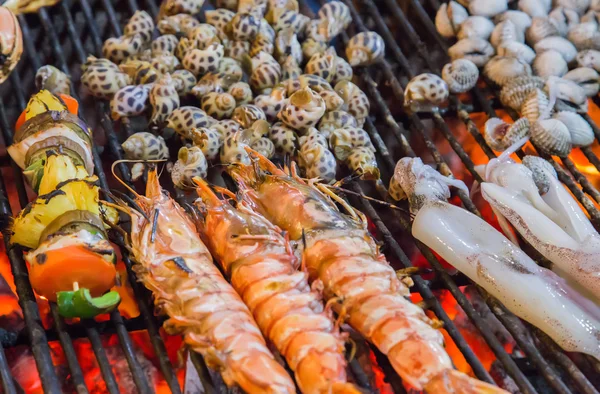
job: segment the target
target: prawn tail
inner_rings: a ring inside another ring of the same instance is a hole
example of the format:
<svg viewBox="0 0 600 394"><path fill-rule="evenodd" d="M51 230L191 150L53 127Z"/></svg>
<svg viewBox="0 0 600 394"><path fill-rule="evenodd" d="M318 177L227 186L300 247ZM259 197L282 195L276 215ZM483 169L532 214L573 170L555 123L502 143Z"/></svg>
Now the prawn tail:
<svg viewBox="0 0 600 394"><path fill-rule="evenodd" d="M447 369L434 376L425 386L424 391L430 394L456 394L460 393L479 394L507 394L508 392L494 385L480 381L465 374L457 370Z"/></svg>

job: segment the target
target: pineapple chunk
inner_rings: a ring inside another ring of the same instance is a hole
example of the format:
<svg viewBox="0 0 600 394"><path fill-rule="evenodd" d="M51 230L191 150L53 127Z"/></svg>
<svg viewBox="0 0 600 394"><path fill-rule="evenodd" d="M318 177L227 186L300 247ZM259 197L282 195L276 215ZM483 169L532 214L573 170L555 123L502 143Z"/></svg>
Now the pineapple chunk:
<svg viewBox="0 0 600 394"><path fill-rule="evenodd" d="M76 210L86 210L101 217L101 209L99 205L99 188L92 182L95 178L87 178L80 180L71 180L59 185L58 189L44 195L40 195L24 209L19 214L15 219L11 229L13 234L10 240L11 244L18 244L30 248L36 248L39 244L40 237L44 229L55 219L67 211ZM116 211L107 210L103 206L102 211L103 215L116 216ZM116 217L109 217L110 222L116 222Z"/></svg>
<svg viewBox="0 0 600 394"><path fill-rule="evenodd" d="M53 95L50 91L46 90L41 90L41 91L32 96L29 101L25 110L26 112L25 119L28 120L39 114L46 112L50 110L61 111L67 110L66 106L57 96Z"/></svg>
<svg viewBox="0 0 600 394"><path fill-rule="evenodd" d="M82 166L75 165L70 157L66 155L57 155L48 156L44 165L43 172L39 186L38 194L43 195L55 190L57 185L62 182L73 179L85 179L89 175L84 167ZM92 177L91 181L95 181L96 177Z"/></svg>

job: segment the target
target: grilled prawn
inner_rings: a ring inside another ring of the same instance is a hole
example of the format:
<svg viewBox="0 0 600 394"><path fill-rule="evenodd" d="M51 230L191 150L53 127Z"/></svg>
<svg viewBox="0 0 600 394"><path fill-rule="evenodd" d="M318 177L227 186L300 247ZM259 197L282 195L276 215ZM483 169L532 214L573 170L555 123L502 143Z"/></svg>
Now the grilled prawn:
<svg viewBox="0 0 600 394"><path fill-rule="evenodd" d="M298 260L293 253L289 242L279 229L242 202L235 208L229 203L218 198L203 180L196 178L197 190L201 199L197 203L203 217L198 222L200 230L209 248L231 280L232 285L252 312L263 333L277 348L284 357L295 374L299 387L303 393L361 393L351 384L346 382L344 351L344 338L331 319L331 311L324 310L320 294L316 291L311 291L306 273L298 270Z"/></svg>
<svg viewBox="0 0 600 394"><path fill-rule="evenodd" d="M230 386L237 385L246 392L257 393L295 393L295 386L285 369L276 361L266 345L261 333L248 309L234 290L226 281L212 261L211 255L197 233L194 225L183 209L160 188L156 169L149 172L145 196L136 195L136 201L141 211L122 207L131 217L132 227L130 239L130 248L136 262L135 269L139 279L153 292L158 309L170 316L163 326L167 332L183 334L184 340L193 350L202 354L209 366L219 369L226 384Z"/></svg>
<svg viewBox="0 0 600 394"><path fill-rule="evenodd" d="M252 156L258 160L255 166L237 166L230 171L239 185L245 200L255 209L262 213L271 221L286 231L293 240L303 240L303 260L312 282L323 287L326 299L340 301L340 314L346 314L348 323L387 355L392 365L404 381L416 389L438 394L449 393L505 393L501 389L471 378L453 369L451 361L444 349L442 334L432 327L430 320L421 309L403 297L409 294L407 287L400 281L366 229L366 221L361 213L344 204L352 216L342 214L325 195L295 176L290 177L265 158L252 151Z"/></svg>

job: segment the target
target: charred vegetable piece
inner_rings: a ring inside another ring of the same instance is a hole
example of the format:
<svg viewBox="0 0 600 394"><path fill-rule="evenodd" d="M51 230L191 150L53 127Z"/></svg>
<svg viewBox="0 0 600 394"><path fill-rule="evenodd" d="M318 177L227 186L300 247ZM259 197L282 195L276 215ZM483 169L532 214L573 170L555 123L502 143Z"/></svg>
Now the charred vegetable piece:
<svg viewBox="0 0 600 394"><path fill-rule="evenodd" d="M119 305L121 299L119 293L115 291L111 291L99 297L92 297L88 289L79 289L75 291L62 291L57 293L57 301L59 314L64 317L69 318L91 318L97 315L110 312Z"/></svg>

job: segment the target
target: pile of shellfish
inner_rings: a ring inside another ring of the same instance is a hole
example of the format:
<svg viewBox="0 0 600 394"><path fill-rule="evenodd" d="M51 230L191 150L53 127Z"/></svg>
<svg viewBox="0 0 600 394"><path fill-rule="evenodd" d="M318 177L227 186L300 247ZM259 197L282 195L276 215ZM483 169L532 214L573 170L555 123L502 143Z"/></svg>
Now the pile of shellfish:
<svg viewBox="0 0 600 394"><path fill-rule="evenodd" d="M477 82L480 67L489 85L499 90L499 96L502 104L518 113L520 117L513 125L497 119L490 119L485 128L485 139L494 150L503 150L522 138L529 137L544 153L566 157L574 146L589 146L594 140L593 128L581 115L588 111L588 97L596 96L600 89L600 0L520 0L510 9L507 0L461 0L447 2L439 8L435 20L437 30L443 37L457 41L447 50L452 62L444 67L442 78L432 74L423 74L410 82L405 95L406 103L412 110L429 110L439 107L451 93L463 93L473 88Z"/></svg>
<svg viewBox="0 0 600 394"><path fill-rule="evenodd" d="M367 133L362 127L369 113L369 102L364 92L353 82L353 66L368 66L384 56L384 40L374 32L360 33L351 38L342 56L329 43L351 23L350 9L340 1L332 1L322 6L314 19L301 14L296 0L246 0L217 2L217 9L204 11L204 24L193 15L200 13L204 0L164 0L156 24L146 11L137 11L126 24L123 36L106 39L103 46L103 58L89 57L83 66L82 83L88 93L96 97L109 100L113 119L150 114L150 125L163 132L161 136L146 132L133 135L122 145L127 158L134 160L157 160L169 158L165 139L177 134L184 142L172 171L173 182L180 187L190 186L192 176L205 176L210 162L249 164L247 146L270 158L275 154L297 156L298 163L308 178L319 178L327 183L335 180L337 161L344 163L350 170L366 179L379 178L374 148Z"/></svg>

